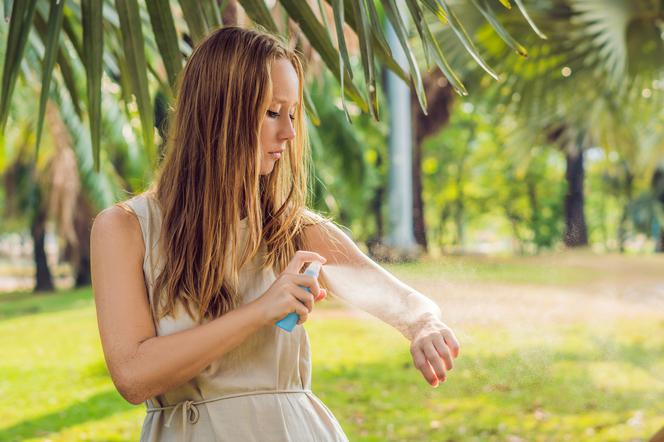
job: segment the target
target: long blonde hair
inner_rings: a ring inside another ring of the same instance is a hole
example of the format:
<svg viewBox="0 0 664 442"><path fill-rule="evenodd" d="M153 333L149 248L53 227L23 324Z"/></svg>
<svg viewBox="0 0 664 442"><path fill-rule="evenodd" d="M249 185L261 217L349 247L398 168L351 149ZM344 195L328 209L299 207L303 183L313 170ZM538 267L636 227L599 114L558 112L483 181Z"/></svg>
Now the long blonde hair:
<svg viewBox="0 0 664 442"><path fill-rule="evenodd" d="M170 122L166 153L152 190L164 216L160 239L164 265L155 283L152 309L156 319L173 314L177 300L182 301L187 313L200 322L218 317L239 306L238 285L240 268L256 256L262 242L266 247L265 264L280 272L301 246L303 226L317 221L306 210L308 169L310 158L303 112L303 69L297 54L276 37L263 32L234 27L215 30L194 49L180 77L175 110ZM270 67L273 60L287 58L295 68L299 81L299 104L295 112L294 126L296 135L270 174L260 176L259 129L268 108L271 95ZM246 215L246 242L240 251L238 229L242 215Z"/></svg>

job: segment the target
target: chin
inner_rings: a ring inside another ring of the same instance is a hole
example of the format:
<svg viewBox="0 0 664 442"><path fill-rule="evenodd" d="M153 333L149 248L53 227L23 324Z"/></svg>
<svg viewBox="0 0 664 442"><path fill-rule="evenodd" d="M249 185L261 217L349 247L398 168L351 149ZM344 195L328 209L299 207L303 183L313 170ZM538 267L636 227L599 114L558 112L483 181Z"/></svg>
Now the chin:
<svg viewBox="0 0 664 442"><path fill-rule="evenodd" d="M260 174L260 175L265 176L263 175L268 175L273 171L274 167L275 166L267 166L269 167L265 169L261 169Z"/></svg>

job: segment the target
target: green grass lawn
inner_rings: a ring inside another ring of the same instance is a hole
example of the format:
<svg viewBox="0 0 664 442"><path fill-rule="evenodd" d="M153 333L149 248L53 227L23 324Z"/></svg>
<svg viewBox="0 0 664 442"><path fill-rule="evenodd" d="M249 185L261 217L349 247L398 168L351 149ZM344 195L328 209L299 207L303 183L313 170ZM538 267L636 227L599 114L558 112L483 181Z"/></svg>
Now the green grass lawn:
<svg viewBox="0 0 664 442"><path fill-rule="evenodd" d="M619 441L646 440L664 425L664 326L662 319L634 318L597 324L573 323L562 326L544 325L538 329L469 325L457 330L463 350L447 382L435 389L428 386L412 364L406 339L381 322L331 316L312 317L306 324L313 351L313 390L336 415L352 441ZM131 406L117 393L106 370L97 330L93 298L89 289L46 295L0 294L0 441L28 440L73 441L137 441L145 406Z"/></svg>

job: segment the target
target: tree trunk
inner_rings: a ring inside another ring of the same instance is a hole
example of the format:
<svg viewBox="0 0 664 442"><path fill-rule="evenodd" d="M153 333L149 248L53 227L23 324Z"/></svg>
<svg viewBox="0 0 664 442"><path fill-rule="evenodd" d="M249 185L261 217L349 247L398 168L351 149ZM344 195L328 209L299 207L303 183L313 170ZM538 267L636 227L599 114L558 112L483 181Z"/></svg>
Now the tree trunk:
<svg viewBox="0 0 664 442"><path fill-rule="evenodd" d="M31 224L31 233L33 241L33 253L36 272L34 292L54 291L54 286L52 276L47 263L47 256L45 250L45 232L46 212L41 200L41 191L35 188L35 210Z"/></svg>
<svg viewBox="0 0 664 442"><path fill-rule="evenodd" d="M238 9L236 0L229 0L224 8L222 12L222 22L224 27L229 26L238 26Z"/></svg>
<svg viewBox="0 0 664 442"><path fill-rule="evenodd" d="M656 228L656 238L657 240L655 250L658 253L664 253L664 227L661 222L664 218L664 168L658 167L654 173L651 182L651 189L655 198L655 215L656 217L655 222L657 223Z"/></svg>
<svg viewBox="0 0 664 442"><path fill-rule="evenodd" d="M424 211L422 193L423 193L422 176L422 147L421 142L416 141L413 146L413 160L412 169L413 185L412 189L413 193L413 231L416 243L422 247L424 251L428 250L426 231L426 225L424 217Z"/></svg>
<svg viewBox="0 0 664 442"><path fill-rule="evenodd" d="M566 151L566 178L568 185L567 193L565 199L565 213L566 229L564 239L565 245L569 247L579 247L588 245L588 240L587 229L584 212L584 178L583 147L580 146L572 152Z"/></svg>
<svg viewBox="0 0 664 442"><path fill-rule="evenodd" d="M423 202L422 165L422 146L425 139L436 133L449 122L450 114L454 96L448 82L437 68L424 77L423 82L428 104L428 115L423 114L416 95L411 95L411 106L413 117L414 142L413 149L413 220L414 236L417 243L426 251L428 247Z"/></svg>
<svg viewBox="0 0 664 442"><path fill-rule="evenodd" d="M625 165L625 184L624 188L625 196L625 201L621 217L618 228L618 244L620 253L625 253L625 243L627 236L627 224L629 217L629 208L633 198L633 184L634 176Z"/></svg>
<svg viewBox="0 0 664 442"><path fill-rule="evenodd" d="M530 227L533 233L535 245L536 251L539 254L542 243L540 228L541 222L536 183L536 179L529 174L526 177L527 192L529 204L531 211L529 221Z"/></svg>
<svg viewBox="0 0 664 442"><path fill-rule="evenodd" d="M83 287L91 285L90 250L90 239L91 227L94 216L93 210L86 197L82 194L79 197L79 210L75 218L75 229L77 237L78 259L76 263L75 270L76 274L75 279L75 287Z"/></svg>
<svg viewBox="0 0 664 442"><path fill-rule="evenodd" d="M382 244L382 240L385 234L384 227L384 221L382 211L382 204L385 193L385 187L381 182L375 190L371 203L371 209L375 225L375 231L373 236L367 240L367 245L370 255L378 257L380 253L379 250ZM380 170L382 163L382 157L379 152L376 161L376 169Z"/></svg>
<svg viewBox="0 0 664 442"><path fill-rule="evenodd" d="M385 76L385 88L388 106L391 111L388 118L389 130L388 142L389 146L388 155L389 174L387 190L388 196L389 218L389 230L386 242L396 254L405 257L418 252L418 246L413 234L413 183L412 170L413 144L411 111L410 107L411 99L411 93L409 85L391 71L387 70ZM395 32L390 23L386 21L385 25L387 41L392 49L394 59L402 66L406 65L406 56L401 47Z"/></svg>

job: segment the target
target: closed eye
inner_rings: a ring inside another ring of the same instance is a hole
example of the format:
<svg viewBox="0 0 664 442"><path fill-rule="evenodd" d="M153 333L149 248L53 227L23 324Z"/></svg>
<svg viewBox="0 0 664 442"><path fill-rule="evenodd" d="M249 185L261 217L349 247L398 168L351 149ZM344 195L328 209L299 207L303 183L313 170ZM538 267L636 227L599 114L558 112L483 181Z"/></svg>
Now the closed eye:
<svg viewBox="0 0 664 442"><path fill-rule="evenodd" d="M273 118L278 118L282 115L280 113L268 110L267 113L268 117ZM295 116L291 114L289 114L289 118L293 121L295 120Z"/></svg>

